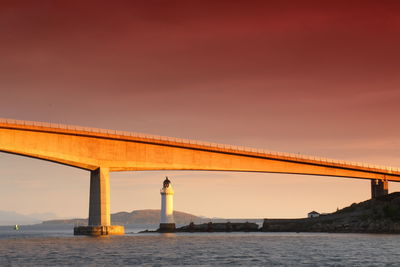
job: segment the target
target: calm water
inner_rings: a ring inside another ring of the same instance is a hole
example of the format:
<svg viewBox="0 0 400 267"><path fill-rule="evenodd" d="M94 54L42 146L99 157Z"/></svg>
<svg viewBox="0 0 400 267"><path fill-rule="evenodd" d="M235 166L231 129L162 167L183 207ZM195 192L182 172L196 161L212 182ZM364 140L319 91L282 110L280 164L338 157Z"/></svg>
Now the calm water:
<svg viewBox="0 0 400 267"><path fill-rule="evenodd" d="M72 235L72 229L68 227L48 229L25 228L20 231L14 231L8 227L0 227L0 266L14 266L25 265L36 266L49 265L53 266L68 265L102 266L121 265L145 265L149 266L180 265L195 265L199 266L232 265L261 266L271 265L292 266L400 266L400 235L339 234L273 233L236 233L172 234L133 234L139 229L127 228L128 235L122 236L107 237L97 238L80 236L76 237Z"/></svg>

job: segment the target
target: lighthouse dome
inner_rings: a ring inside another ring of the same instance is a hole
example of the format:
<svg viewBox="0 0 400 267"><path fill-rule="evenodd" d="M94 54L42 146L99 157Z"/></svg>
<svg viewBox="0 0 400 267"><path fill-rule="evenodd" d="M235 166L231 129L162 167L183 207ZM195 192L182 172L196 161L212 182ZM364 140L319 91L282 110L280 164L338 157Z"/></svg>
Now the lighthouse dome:
<svg viewBox="0 0 400 267"><path fill-rule="evenodd" d="M168 178L167 176L163 183L163 187L166 188L168 188L169 187L171 182Z"/></svg>
<svg viewBox="0 0 400 267"><path fill-rule="evenodd" d="M173 190L171 182L168 178L167 176L163 183L163 187L160 192L162 193L160 194L174 194L174 190Z"/></svg>

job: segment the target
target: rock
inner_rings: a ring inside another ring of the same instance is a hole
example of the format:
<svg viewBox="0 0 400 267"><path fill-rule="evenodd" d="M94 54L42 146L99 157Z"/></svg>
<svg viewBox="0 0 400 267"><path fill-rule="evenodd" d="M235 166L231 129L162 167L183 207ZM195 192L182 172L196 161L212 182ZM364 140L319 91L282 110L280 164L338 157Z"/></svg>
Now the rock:
<svg viewBox="0 0 400 267"><path fill-rule="evenodd" d="M247 222L243 223L233 223L229 222L225 223L214 223L210 222L208 223L198 224L190 223L189 225L181 227L176 229L176 232L250 232L259 231L259 226L255 223L251 223Z"/></svg>

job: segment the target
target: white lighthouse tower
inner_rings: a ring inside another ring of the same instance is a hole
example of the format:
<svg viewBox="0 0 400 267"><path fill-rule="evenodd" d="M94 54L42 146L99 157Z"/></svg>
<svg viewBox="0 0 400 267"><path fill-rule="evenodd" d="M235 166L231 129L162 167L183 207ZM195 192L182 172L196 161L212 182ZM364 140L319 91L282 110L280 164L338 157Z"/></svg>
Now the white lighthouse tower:
<svg viewBox="0 0 400 267"><path fill-rule="evenodd" d="M167 176L163 183L163 187L160 191L161 197L161 217L159 231L162 232L174 232L175 230L175 224L173 214L173 199L174 191L171 184L171 183Z"/></svg>

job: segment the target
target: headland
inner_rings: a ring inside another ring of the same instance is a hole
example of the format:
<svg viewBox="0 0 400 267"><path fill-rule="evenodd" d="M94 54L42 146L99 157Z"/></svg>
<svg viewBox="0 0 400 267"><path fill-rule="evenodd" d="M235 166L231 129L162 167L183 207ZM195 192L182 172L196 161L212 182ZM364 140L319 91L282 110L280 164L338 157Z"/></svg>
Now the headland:
<svg viewBox="0 0 400 267"><path fill-rule="evenodd" d="M196 224L192 222L188 225L181 227L175 229L175 232L318 232L341 233L400 233L400 191L358 203L354 203L348 207L336 211L328 214L323 214L318 217L311 218L289 219L264 219L263 225L260 228L257 223L245 222L220 222L216 223L212 222ZM143 231L146 232L159 232L157 231Z"/></svg>

